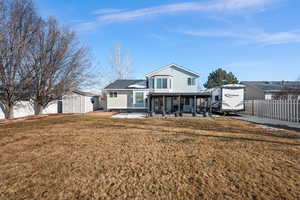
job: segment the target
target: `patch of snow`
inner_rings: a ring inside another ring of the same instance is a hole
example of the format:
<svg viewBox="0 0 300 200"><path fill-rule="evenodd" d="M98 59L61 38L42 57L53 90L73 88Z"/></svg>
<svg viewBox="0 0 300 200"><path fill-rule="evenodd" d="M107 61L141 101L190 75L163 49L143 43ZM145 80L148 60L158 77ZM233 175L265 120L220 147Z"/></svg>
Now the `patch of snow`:
<svg viewBox="0 0 300 200"><path fill-rule="evenodd" d="M129 118L134 119L139 118L139 119L147 117L146 116L146 114L142 113L118 113L120 114L113 115L112 118Z"/></svg>
<svg viewBox="0 0 300 200"><path fill-rule="evenodd" d="M265 125L257 125L257 127L258 127L269 130L275 130L279 131L280 129L280 131L284 130L284 129L273 127Z"/></svg>

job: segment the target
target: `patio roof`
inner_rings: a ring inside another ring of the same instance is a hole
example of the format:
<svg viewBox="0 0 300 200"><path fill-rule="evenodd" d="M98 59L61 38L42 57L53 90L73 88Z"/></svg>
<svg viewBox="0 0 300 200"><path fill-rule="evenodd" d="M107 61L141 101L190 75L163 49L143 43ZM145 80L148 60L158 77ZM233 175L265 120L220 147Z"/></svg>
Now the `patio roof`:
<svg viewBox="0 0 300 200"><path fill-rule="evenodd" d="M207 98L211 97L211 94L209 93L198 93L200 92L194 93L156 93L158 92L152 93L150 91L149 96L158 96L173 97L181 96L186 97L190 97L194 96L198 97Z"/></svg>

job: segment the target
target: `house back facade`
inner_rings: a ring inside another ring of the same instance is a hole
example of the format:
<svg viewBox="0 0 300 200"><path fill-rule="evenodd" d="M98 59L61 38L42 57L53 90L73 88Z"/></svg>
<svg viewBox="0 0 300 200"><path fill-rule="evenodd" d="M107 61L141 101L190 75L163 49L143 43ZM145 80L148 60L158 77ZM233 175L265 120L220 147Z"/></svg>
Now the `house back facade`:
<svg viewBox="0 0 300 200"><path fill-rule="evenodd" d="M199 74L181 66L174 64L169 65L154 71L146 75L144 80L118 80L108 85L105 89L107 100L107 110L133 110L148 111L151 113L162 113L162 114L178 112L187 112L196 113L197 105L197 98L204 97L208 95L200 93L198 89L198 82Z"/></svg>

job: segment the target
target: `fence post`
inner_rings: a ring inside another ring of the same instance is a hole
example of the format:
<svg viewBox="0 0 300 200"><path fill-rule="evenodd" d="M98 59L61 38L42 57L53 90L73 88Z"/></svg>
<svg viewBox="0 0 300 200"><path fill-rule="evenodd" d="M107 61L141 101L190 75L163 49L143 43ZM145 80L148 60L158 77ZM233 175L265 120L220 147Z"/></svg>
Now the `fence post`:
<svg viewBox="0 0 300 200"><path fill-rule="evenodd" d="M291 119L291 110L292 112L291 107L291 101L289 98L288 103L288 109L289 107L288 112L288 120L290 123Z"/></svg>
<svg viewBox="0 0 300 200"><path fill-rule="evenodd" d="M272 104L273 111L272 115L272 119L274 119L275 115L275 101L273 99Z"/></svg>
<svg viewBox="0 0 300 200"><path fill-rule="evenodd" d="M276 112L277 114L277 100L274 100L274 118L275 120L277 116Z"/></svg>
<svg viewBox="0 0 300 200"><path fill-rule="evenodd" d="M252 100L251 105L252 114L254 117L254 100Z"/></svg>
<svg viewBox="0 0 300 200"><path fill-rule="evenodd" d="M286 117L287 117L286 121L289 121L290 113L289 102L290 104L289 99L285 100L288 101L286 103L287 109L287 113Z"/></svg>
<svg viewBox="0 0 300 200"><path fill-rule="evenodd" d="M296 102L296 121L299 122L299 105L300 101L298 99Z"/></svg>
<svg viewBox="0 0 300 200"><path fill-rule="evenodd" d="M287 115L288 119L289 122L290 120L290 113L291 115L290 110L290 100L286 100L288 101L287 105L288 109Z"/></svg>
<svg viewBox="0 0 300 200"><path fill-rule="evenodd" d="M283 120L286 121L287 111L287 100L285 99L284 98L283 103L284 111Z"/></svg>
<svg viewBox="0 0 300 200"><path fill-rule="evenodd" d="M284 100L286 101L286 121L289 121L289 114L290 116L289 111L289 100L288 99Z"/></svg>
<svg viewBox="0 0 300 200"><path fill-rule="evenodd" d="M268 111L267 109L268 113L268 118L271 118L272 109L271 104L271 100L269 100L268 103Z"/></svg>
<svg viewBox="0 0 300 200"><path fill-rule="evenodd" d="M280 111L279 116L279 120L283 119L282 118L282 112L283 114L282 110L283 112L282 104L282 100L279 100L279 109Z"/></svg>
<svg viewBox="0 0 300 200"><path fill-rule="evenodd" d="M296 121L295 118L295 113L296 109L295 104L296 106L295 101L294 99L292 102L293 107L292 105L293 109L292 107L293 112L293 116L292 121L295 122Z"/></svg>

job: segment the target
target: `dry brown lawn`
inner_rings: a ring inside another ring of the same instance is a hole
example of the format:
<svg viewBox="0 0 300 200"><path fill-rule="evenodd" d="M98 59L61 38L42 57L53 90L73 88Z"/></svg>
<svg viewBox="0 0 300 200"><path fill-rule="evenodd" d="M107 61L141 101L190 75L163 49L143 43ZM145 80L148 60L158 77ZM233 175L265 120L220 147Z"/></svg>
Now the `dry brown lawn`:
<svg viewBox="0 0 300 200"><path fill-rule="evenodd" d="M226 118L206 119L113 119L108 116L94 115L52 116L44 118L0 125L0 200L21 199L81 199L85 200L100 199L251 199L300 199L300 133L284 130L271 130L249 123Z"/></svg>

